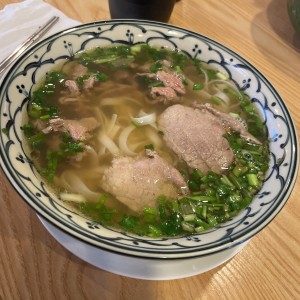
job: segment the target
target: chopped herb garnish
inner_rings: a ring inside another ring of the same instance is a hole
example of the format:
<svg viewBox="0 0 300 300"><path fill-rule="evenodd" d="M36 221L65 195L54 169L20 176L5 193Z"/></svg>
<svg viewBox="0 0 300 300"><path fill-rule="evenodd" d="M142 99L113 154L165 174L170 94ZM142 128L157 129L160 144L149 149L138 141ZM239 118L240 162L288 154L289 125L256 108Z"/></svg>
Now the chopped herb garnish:
<svg viewBox="0 0 300 300"><path fill-rule="evenodd" d="M162 64L162 63L158 61L159 62L155 62L150 68L150 72L156 73L157 71L162 70L163 65Z"/></svg>
<svg viewBox="0 0 300 300"><path fill-rule="evenodd" d="M154 145L152 144L147 144L149 145L145 145L144 149L145 147L145 150L154 150Z"/></svg>
<svg viewBox="0 0 300 300"><path fill-rule="evenodd" d="M218 71L213 69L208 69L206 70L208 77L209 78L207 79L212 80L219 78L217 77Z"/></svg>
<svg viewBox="0 0 300 300"><path fill-rule="evenodd" d="M7 128L2 128L2 132L3 134L8 135L8 131Z"/></svg>
<svg viewBox="0 0 300 300"><path fill-rule="evenodd" d="M47 153L46 158L47 162L47 166L41 169L41 174L47 178L49 182L53 182L52 181L56 173L57 167L58 167L60 162L67 157L73 156L85 150L84 146L82 145L80 141L76 141L71 137L69 133L65 132L67 133L62 133L60 136L61 143L59 145L59 149L61 150L56 151L52 151L48 150ZM44 133L43 138L44 139L45 138L45 134ZM30 138L28 139L31 140L34 136Z"/></svg>
<svg viewBox="0 0 300 300"><path fill-rule="evenodd" d="M204 88L204 84L202 83L194 83L193 86L193 90L202 90Z"/></svg>
<svg viewBox="0 0 300 300"><path fill-rule="evenodd" d="M57 107L54 106L49 103L49 97L53 95L58 85L62 85L65 78L65 74L57 71L53 71L46 75L45 84L33 92L28 112L29 116L34 119L47 119L54 118L58 117Z"/></svg>

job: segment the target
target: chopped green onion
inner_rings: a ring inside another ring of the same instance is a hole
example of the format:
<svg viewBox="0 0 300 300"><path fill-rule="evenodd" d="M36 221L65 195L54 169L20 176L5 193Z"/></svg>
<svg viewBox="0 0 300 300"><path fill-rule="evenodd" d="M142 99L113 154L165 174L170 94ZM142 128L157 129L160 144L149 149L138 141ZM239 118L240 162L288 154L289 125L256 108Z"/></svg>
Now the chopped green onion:
<svg viewBox="0 0 300 300"><path fill-rule="evenodd" d="M149 236L154 238L162 236L162 234L161 230L157 227L153 225L149 225L148 228L148 232Z"/></svg>
<svg viewBox="0 0 300 300"><path fill-rule="evenodd" d="M248 171L248 168L245 166L236 165L233 170L232 173L237 177L238 177L244 174Z"/></svg>
<svg viewBox="0 0 300 300"><path fill-rule="evenodd" d="M142 44L137 44L139 45L134 45L130 47L131 52L134 54L136 54L141 51L142 47Z"/></svg>
<svg viewBox="0 0 300 300"><path fill-rule="evenodd" d="M219 105L223 102L222 101L219 97L213 96L210 98L210 101L214 104Z"/></svg>
<svg viewBox="0 0 300 300"><path fill-rule="evenodd" d="M255 187L259 187L260 184L258 178L256 174L246 174L249 185Z"/></svg>
<svg viewBox="0 0 300 300"><path fill-rule="evenodd" d="M181 225L184 231L190 232L194 232L194 226L187 222L183 221L182 223L181 221Z"/></svg>
<svg viewBox="0 0 300 300"><path fill-rule="evenodd" d="M183 217L184 221L189 222L197 220L196 219L196 215L194 214L189 214L187 215L183 215Z"/></svg>
<svg viewBox="0 0 300 300"><path fill-rule="evenodd" d="M162 63L158 61L159 62L155 62L150 68L150 72L155 73L160 70L162 70L163 65L162 64Z"/></svg>
<svg viewBox="0 0 300 300"><path fill-rule="evenodd" d="M216 201L217 199L216 197L212 196L201 195L201 196L196 195L194 196L188 196L187 199L199 201L204 202Z"/></svg>
<svg viewBox="0 0 300 300"><path fill-rule="evenodd" d="M193 86L193 90L202 90L204 88L204 84L202 83L194 83Z"/></svg>
<svg viewBox="0 0 300 300"><path fill-rule="evenodd" d="M206 219L207 215L207 206L203 206L202 209L202 213L201 214L204 219Z"/></svg>
<svg viewBox="0 0 300 300"><path fill-rule="evenodd" d="M107 63L108 62L112 62L118 59L119 57L120 59L120 57L113 55L110 57L104 58L100 58L95 60L94 63L99 64Z"/></svg>
<svg viewBox="0 0 300 300"><path fill-rule="evenodd" d="M198 226L194 228L195 232L198 233L205 231L205 228L202 226Z"/></svg>
<svg viewBox="0 0 300 300"><path fill-rule="evenodd" d="M148 88L157 87L164 87L164 86L163 82L159 80L156 80L148 84Z"/></svg>
<svg viewBox="0 0 300 300"><path fill-rule="evenodd" d="M228 80L229 78L228 74L221 72L217 72L216 75L216 77L222 80Z"/></svg>
<svg viewBox="0 0 300 300"><path fill-rule="evenodd" d="M145 145L144 148L146 150L155 150L154 145L152 144L147 144L149 145Z"/></svg>
<svg viewBox="0 0 300 300"><path fill-rule="evenodd" d="M220 179L223 183L231 187L233 187L234 186L227 176L223 174L221 178Z"/></svg>

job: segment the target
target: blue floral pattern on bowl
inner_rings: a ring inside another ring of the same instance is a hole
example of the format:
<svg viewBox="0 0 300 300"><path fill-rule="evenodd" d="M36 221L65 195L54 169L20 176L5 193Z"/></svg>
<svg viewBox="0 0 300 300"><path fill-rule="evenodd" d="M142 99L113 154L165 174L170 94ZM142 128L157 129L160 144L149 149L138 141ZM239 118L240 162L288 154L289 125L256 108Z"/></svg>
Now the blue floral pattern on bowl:
<svg viewBox="0 0 300 300"><path fill-rule="evenodd" d="M180 258L202 256L221 251L237 245L252 237L267 225L277 214L285 204L294 185L298 168L298 148L297 137L291 117L283 101L267 79L253 66L237 54L217 42L193 32L162 23L130 20L115 20L84 24L56 34L38 43L18 60L6 75L1 84L0 99L0 114L1 140L0 145L1 165L9 180L20 195L33 209L47 220L73 236L100 248L123 254L152 258ZM179 49L188 55L202 60L228 74L245 93L247 93L260 112L267 127L270 144L270 168L264 185L251 204L236 217L212 230L203 233L183 237L154 239L140 237L110 229L86 219L64 205L47 186L40 177L27 154L22 128L30 96L43 76L57 64L86 49L114 44L135 45L143 43L174 49Z"/></svg>

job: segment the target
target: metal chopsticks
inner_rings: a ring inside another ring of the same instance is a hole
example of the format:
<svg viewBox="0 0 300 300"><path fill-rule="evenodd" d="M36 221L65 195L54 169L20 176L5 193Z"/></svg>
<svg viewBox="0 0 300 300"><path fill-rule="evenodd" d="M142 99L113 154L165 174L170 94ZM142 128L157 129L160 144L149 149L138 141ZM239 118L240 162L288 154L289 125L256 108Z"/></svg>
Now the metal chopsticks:
<svg viewBox="0 0 300 300"><path fill-rule="evenodd" d="M30 36L19 46L7 57L0 63L0 73L1 73L13 62L28 48L36 41L41 37L58 21L59 17L55 16L54 16L43 25L41 26Z"/></svg>

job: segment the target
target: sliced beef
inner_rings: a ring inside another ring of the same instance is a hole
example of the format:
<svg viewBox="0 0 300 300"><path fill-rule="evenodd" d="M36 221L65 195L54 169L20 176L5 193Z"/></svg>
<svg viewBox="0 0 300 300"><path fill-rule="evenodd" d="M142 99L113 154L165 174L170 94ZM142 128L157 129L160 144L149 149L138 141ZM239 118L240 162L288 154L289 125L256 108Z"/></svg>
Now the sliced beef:
<svg viewBox="0 0 300 300"><path fill-rule="evenodd" d="M93 88L96 80L94 76L93 76L91 77L90 77L87 79L83 81L83 88L84 90Z"/></svg>
<svg viewBox="0 0 300 300"><path fill-rule="evenodd" d="M158 121L158 128L164 132L163 137L169 147L183 160L192 168L199 169L204 173L212 171L220 174L226 170L234 160L234 155L227 140L223 137L227 130L222 126L222 121L208 110L188 107L178 104L169 107L162 113Z"/></svg>
<svg viewBox="0 0 300 300"><path fill-rule="evenodd" d="M230 115L226 113L222 112L219 111L215 109L209 104L205 104L203 105L195 105L195 108L196 107L203 110L203 109L208 111L215 116L221 121L224 128L233 130L239 132L242 137L246 139L249 139L258 144L261 144L261 142L247 131L247 129L246 124L237 119L234 118Z"/></svg>
<svg viewBox="0 0 300 300"><path fill-rule="evenodd" d="M178 97L176 93L172 88L168 87L152 87L150 94L154 100L152 103L162 102L165 104L171 103L175 103L180 102L180 98Z"/></svg>
<svg viewBox="0 0 300 300"><path fill-rule="evenodd" d="M163 71L158 71L157 74L157 78L162 81L165 87L169 87L171 88L179 94L183 95L184 94L186 93L185 88L182 82L182 79L180 78L175 74L170 73Z"/></svg>
<svg viewBox="0 0 300 300"><path fill-rule="evenodd" d="M186 93L185 87L182 82L182 78L181 78L175 73L170 70L167 72L162 70L155 73L138 73L137 76L144 76L150 78L155 79L162 82L164 86L162 87L152 87L150 93L151 97L155 100L149 103L154 103L161 102L167 105L181 102L181 96ZM163 64L167 64L169 62L164 60Z"/></svg>
<svg viewBox="0 0 300 300"><path fill-rule="evenodd" d="M53 131L54 132L65 132L67 131L64 125L64 120L60 118L56 118L54 119L50 119L46 128L42 130L43 132L43 133L47 134Z"/></svg>
<svg viewBox="0 0 300 300"><path fill-rule="evenodd" d="M66 120L59 118L49 120L48 127L47 127L42 131L46 134L53 131L54 132L69 132L72 138L77 141L82 141L86 140L90 138L90 132L97 128L99 125L98 121L93 117L86 117L88 118L83 118L79 120Z"/></svg>
<svg viewBox="0 0 300 300"><path fill-rule="evenodd" d="M164 195L171 199L177 199L179 195L187 192L187 187L186 183L178 170L177 170L154 152L149 153L145 156L139 156L134 158L130 157L117 157L113 159L111 167L110 167L105 171L100 183L102 189L111 194L133 211L140 211L145 207L155 207L157 196Z"/></svg>
<svg viewBox="0 0 300 300"><path fill-rule="evenodd" d="M78 86L77 83L73 80L66 80L64 84L65 84L65 85L69 91L69 96L74 97L76 97L80 95L80 91Z"/></svg>
<svg viewBox="0 0 300 300"><path fill-rule="evenodd" d="M65 86L66 86L69 92L68 97L74 98L78 98L79 95L80 97L81 92L79 87L75 80L66 80L65 82ZM94 76L92 76L84 80L83 81L83 87L82 85L83 90L87 90L88 89L93 88L96 80Z"/></svg>
<svg viewBox="0 0 300 300"><path fill-rule="evenodd" d="M98 121L94 118L92 117L89 117L78 120L66 120L65 125L66 128L69 133L74 140L78 140L82 141L87 139L90 138L90 132L97 128L99 125Z"/></svg>

